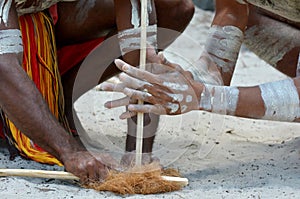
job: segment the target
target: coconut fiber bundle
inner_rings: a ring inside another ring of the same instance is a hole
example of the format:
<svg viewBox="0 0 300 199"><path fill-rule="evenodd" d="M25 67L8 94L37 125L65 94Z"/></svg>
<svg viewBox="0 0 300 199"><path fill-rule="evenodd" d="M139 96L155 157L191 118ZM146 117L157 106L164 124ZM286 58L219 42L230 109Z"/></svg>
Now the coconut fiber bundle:
<svg viewBox="0 0 300 199"><path fill-rule="evenodd" d="M150 164L131 168L124 172L110 171L107 177L104 182L95 182L84 185L85 188L89 188L94 189L98 191L108 191L123 195L128 194L152 194L170 192L179 190L182 188L183 184L177 181L171 181L164 178L161 176L166 176L181 177L178 171L174 169L162 169L158 163L154 163Z"/></svg>

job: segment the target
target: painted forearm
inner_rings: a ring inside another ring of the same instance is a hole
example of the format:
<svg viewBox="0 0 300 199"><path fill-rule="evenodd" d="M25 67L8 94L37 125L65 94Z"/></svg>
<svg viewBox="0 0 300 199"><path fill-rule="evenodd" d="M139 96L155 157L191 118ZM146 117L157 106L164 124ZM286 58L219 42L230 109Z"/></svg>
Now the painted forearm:
<svg viewBox="0 0 300 199"><path fill-rule="evenodd" d="M244 34L243 32L245 28L247 23L248 13L248 6L244 4L230 0L216 0L216 13L205 44L203 53L199 59L195 64L195 69L189 70L193 75L195 80L204 82L200 75L204 73L210 76L215 76L208 82L215 84L222 84L229 85L231 80L238 56L240 48L242 44L244 38Z"/></svg>
<svg viewBox="0 0 300 199"><path fill-rule="evenodd" d="M203 85L206 87L202 91L200 99L200 109L216 113L251 118L281 121L293 121L300 117L299 96L295 83L292 78L263 84L253 87L235 87L221 86Z"/></svg>
<svg viewBox="0 0 300 199"><path fill-rule="evenodd" d="M0 85L0 104L2 109L8 117L16 126L20 130L35 143L56 157L61 161L61 155L65 151L71 151L71 149L76 148L76 144L74 145L70 136L60 125L51 113L43 99L34 84L28 77L13 55L7 57L11 60L5 62L1 61L0 72L1 76Z"/></svg>
<svg viewBox="0 0 300 199"><path fill-rule="evenodd" d="M41 147L56 157L61 160L61 155L63 151L70 150L76 146L72 143L71 138L60 125L51 113L38 90L34 84L29 78L21 66L23 57L23 48L20 29L19 31L18 18L13 4L7 4L10 1L5 1L6 3L0 5L1 10L2 12L0 24L0 107L11 121L28 137ZM8 5L11 7L6 7Z"/></svg>
<svg viewBox="0 0 300 199"><path fill-rule="evenodd" d="M139 60L140 38L141 29L140 8L140 1L136 0L126 0L128 1L120 0L115 0L116 14L118 33L119 42L121 54L126 61L133 65L137 66ZM147 43L157 49L157 34L156 15L155 8L153 0L148 1L148 12Z"/></svg>
<svg viewBox="0 0 300 199"><path fill-rule="evenodd" d="M238 28L234 26L223 26L213 25L210 29L204 48L204 51L193 67L186 69L191 72L193 76L196 81L208 83L216 85L229 85L231 80L241 46L243 41L243 32Z"/></svg>
<svg viewBox="0 0 300 199"><path fill-rule="evenodd" d="M234 26L223 26L213 25L210 29L209 33L208 38L205 45L205 50L208 54L210 59L215 63L221 72L221 74L231 72L229 73L233 73L238 56L239 51L243 41L243 32L238 28Z"/></svg>

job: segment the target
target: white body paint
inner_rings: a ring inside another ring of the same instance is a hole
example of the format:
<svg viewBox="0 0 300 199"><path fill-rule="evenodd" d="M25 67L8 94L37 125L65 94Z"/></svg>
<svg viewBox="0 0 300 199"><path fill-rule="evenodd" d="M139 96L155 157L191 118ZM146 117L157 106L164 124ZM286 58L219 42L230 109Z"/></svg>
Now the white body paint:
<svg viewBox="0 0 300 199"><path fill-rule="evenodd" d="M138 28L127 29L119 32L118 34L119 42L121 53L123 55L131 51L140 49L140 35L141 29L140 27ZM152 26L147 26L147 43L155 48L157 48L157 26L155 25L150 25Z"/></svg>
<svg viewBox="0 0 300 199"><path fill-rule="evenodd" d="M210 29L209 35L207 41L205 45L205 49L210 56L211 54L211 59L220 67L223 72L226 72L233 71L238 55L241 45L243 41L243 32L238 28L234 26L228 26L220 27L222 26L213 25Z"/></svg>
<svg viewBox="0 0 300 199"><path fill-rule="evenodd" d="M184 97L183 96L182 94L167 94L171 97L172 97L173 100L178 102L182 102Z"/></svg>
<svg viewBox="0 0 300 199"><path fill-rule="evenodd" d="M296 76L299 77L300 75L300 53L299 53L297 67L296 72Z"/></svg>
<svg viewBox="0 0 300 199"><path fill-rule="evenodd" d="M267 119L281 121L294 121L295 119L300 117L299 96L295 85L292 79L286 79L284 80L268 83L263 84L259 86L261 91L261 95L263 99L265 107L265 116L261 119Z"/></svg>
<svg viewBox="0 0 300 199"><path fill-rule="evenodd" d="M23 48L21 34L20 30L16 29L10 29L6 30L0 30L0 54L16 53L20 53L23 52Z"/></svg>
<svg viewBox="0 0 300 199"><path fill-rule="evenodd" d="M179 109L179 105L174 103L168 103L167 107L170 109L170 113L172 114L176 113Z"/></svg>
<svg viewBox="0 0 300 199"><path fill-rule="evenodd" d="M76 13L77 11L76 19L77 23L81 24L80 25L84 23L88 16L89 11L95 6L96 0L80 0L76 5Z"/></svg>
<svg viewBox="0 0 300 199"><path fill-rule="evenodd" d="M7 27L8 19L9 11L11 7L12 1L13 0L2 0L0 4L0 15L1 23L3 22Z"/></svg>
<svg viewBox="0 0 300 199"><path fill-rule="evenodd" d="M152 8L152 0L147 0L147 5L148 13L151 14L153 9Z"/></svg>
<svg viewBox="0 0 300 199"><path fill-rule="evenodd" d="M241 4L246 4L248 3L243 0L237 0L235 1Z"/></svg>
<svg viewBox="0 0 300 199"><path fill-rule="evenodd" d="M169 82L163 82L163 85L170 88L174 90L183 91L189 90L188 89L188 85L184 84L183 85L181 84Z"/></svg>
<svg viewBox="0 0 300 199"><path fill-rule="evenodd" d="M187 95L186 98L186 102L188 103L192 102L193 98L191 95Z"/></svg>
<svg viewBox="0 0 300 199"><path fill-rule="evenodd" d="M218 69L214 63L213 62L212 64L213 60L209 60L210 58L209 56L203 59L201 56L195 63L194 63L187 68L185 69L188 71L192 73L193 77L194 80L199 82L204 83L215 85L222 85L224 84L222 78L222 77ZM211 68L214 67L216 68Z"/></svg>
<svg viewBox="0 0 300 199"><path fill-rule="evenodd" d="M239 92L238 88L234 87L224 86L215 86L207 84L204 84L204 89L201 94L200 103L200 109L206 110L209 111L216 113L231 115L235 115L239 94Z"/></svg>
<svg viewBox="0 0 300 199"><path fill-rule="evenodd" d="M278 15L295 22L300 22L300 11L299 13L300 7L300 1L298 0L247 0L247 2L256 6L262 8L271 12Z"/></svg>
<svg viewBox="0 0 300 199"><path fill-rule="evenodd" d="M248 48L252 51L262 59L271 65L275 67L279 61L283 58L285 54L295 47L300 45L300 35L299 30L290 26L287 26L279 22L274 23L268 19L262 19L266 23L271 24L267 27L262 25L260 26L254 26L246 30L245 35L245 40L244 42Z"/></svg>
<svg viewBox="0 0 300 199"><path fill-rule="evenodd" d="M138 9L138 0L130 0L132 8L132 13L131 22L135 29L136 28L140 27L140 17Z"/></svg>
<svg viewBox="0 0 300 199"><path fill-rule="evenodd" d="M186 105L182 105L181 108L181 113L185 113L187 109L187 106Z"/></svg>

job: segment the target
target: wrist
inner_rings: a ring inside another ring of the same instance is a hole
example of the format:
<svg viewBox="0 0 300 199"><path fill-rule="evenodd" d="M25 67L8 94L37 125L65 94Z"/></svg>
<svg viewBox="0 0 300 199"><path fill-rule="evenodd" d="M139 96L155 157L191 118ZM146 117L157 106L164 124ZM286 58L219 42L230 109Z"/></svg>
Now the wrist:
<svg viewBox="0 0 300 199"><path fill-rule="evenodd" d="M234 69L240 48L244 39L244 34L242 30L237 27L229 25L223 26L214 25L210 28L210 32L208 38L205 45L205 50L210 56L213 61L220 69L224 73L232 72Z"/></svg>
<svg viewBox="0 0 300 199"><path fill-rule="evenodd" d="M76 140L74 136L67 132L63 129L61 133L62 137L59 139L56 138L57 142L56 141L53 145L53 148L55 152L57 155L57 159L59 159L63 164L70 154L82 151L85 151L86 149L80 142L79 140Z"/></svg>
<svg viewBox="0 0 300 199"><path fill-rule="evenodd" d="M236 110L239 96L239 90L237 87L223 86L216 86L207 84L203 84L203 89L200 95L199 109L211 112L216 113L227 115L235 115Z"/></svg>

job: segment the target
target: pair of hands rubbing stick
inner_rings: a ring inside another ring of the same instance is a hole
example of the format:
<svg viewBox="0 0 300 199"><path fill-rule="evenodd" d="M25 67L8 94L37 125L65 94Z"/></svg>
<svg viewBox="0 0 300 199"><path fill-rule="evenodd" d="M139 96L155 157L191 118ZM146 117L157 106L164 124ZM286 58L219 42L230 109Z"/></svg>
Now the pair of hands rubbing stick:
<svg viewBox="0 0 300 199"><path fill-rule="evenodd" d="M188 184L188 180L185 178L169 176L163 176L164 171L168 175L180 175L172 170L166 170L162 171L160 165L156 163L152 163L148 165L142 165L143 131L143 113L137 113L137 128L136 149L135 166L129 169L125 172L110 171L108 176L104 182L94 182L84 186L84 187L91 188L101 191L110 191L122 194L149 194L166 192L178 190ZM0 176L15 176L26 177L51 178L69 180L79 180L78 177L68 172L56 171L33 170L19 169L0 169ZM148 15L147 0L141 0L141 29L140 52L140 68L145 71L146 59L147 31ZM124 70L128 69L128 65L119 60L114 60L118 66L122 65L122 69ZM139 101L138 104L143 104L143 101ZM152 189L147 188L151 184Z"/></svg>

